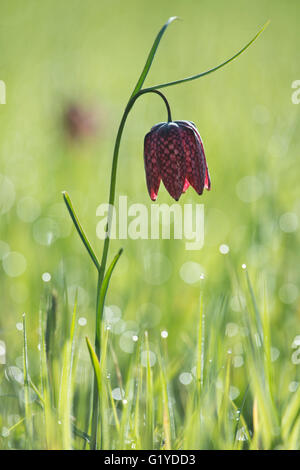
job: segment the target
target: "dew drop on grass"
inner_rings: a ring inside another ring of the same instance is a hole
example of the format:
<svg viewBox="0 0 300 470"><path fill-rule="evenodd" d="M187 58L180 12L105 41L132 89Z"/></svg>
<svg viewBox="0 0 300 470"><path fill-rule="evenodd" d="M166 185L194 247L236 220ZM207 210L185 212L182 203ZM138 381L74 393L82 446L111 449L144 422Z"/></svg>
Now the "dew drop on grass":
<svg viewBox="0 0 300 470"><path fill-rule="evenodd" d="M24 376L22 371L19 367L15 366L9 366L11 367L7 367L5 371L5 376L8 381L15 381L21 384L25 383L24 382Z"/></svg>
<svg viewBox="0 0 300 470"><path fill-rule="evenodd" d="M274 362L279 358L280 353L279 349L275 347L271 347L271 361Z"/></svg>
<svg viewBox="0 0 300 470"><path fill-rule="evenodd" d="M236 434L236 439L240 441L246 441L248 439L247 436L246 432L244 427L240 427L242 428L239 428Z"/></svg>
<svg viewBox="0 0 300 470"><path fill-rule="evenodd" d="M125 391L119 387L117 387L112 390L112 398L113 396L114 400L119 401L123 400L124 394L125 396Z"/></svg>
<svg viewBox="0 0 300 470"><path fill-rule="evenodd" d="M230 250L228 245L224 244L221 244L219 248L220 253L226 255L224 254L228 254Z"/></svg>
<svg viewBox="0 0 300 470"><path fill-rule="evenodd" d="M3 427L1 433L2 437L5 438L9 436L9 429L7 427Z"/></svg>
<svg viewBox="0 0 300 470"><path fill-rule="evenodd" d="M229 391L229 396L231 400L235 400L240 394L240 390L236 387L234 386L230 386Z"/></svg>
<svg viewBox="0 0 300 470"><path fill-rule="evenodd" d="M292 381L292 383L291 381L288 387L288 390L292 393L296 391L298 388L299 384L300 383L296 381Z"/></svg>
<svg viewBox="0 0 300 470"><path fill-rule="evenodd" d="M0 340L0 364L5 364L6 362L6 345L4 341Z"/></svg>
<svg viewBox="0 0 300 470"><path fill-rule="evenodd" d="M189 372L184 372L179 375L179 380L181 384L185 385L189 385L193 380L193 375Z"/></svg>
<svg viewBox="0 0 300 470"><path fill-rule="evenodd" d="M297 350L293 352L291 359L292 363L298 365L296 364L300 364L300 348L297 349Z"/></svg>
<svg viewBox="0 0 300 470"><path fill-rule="evenodd" d="M42 280L45 282L49 282L51 279L51 274L47 272L44 272L42 275Z"/></svg>
<svg viewBox="0 0 300 470"><path fill-rule="evenodd" d="M78 320L78 324L81 326L85 326L87 323L87 319L84 317L80 317Z"/></svg>
<svg viewBox="0 0 300 470"><path fill-rule="evenodd" d="M244 361L243 356L239 355L235 355L237 356L234 356L233 361L233 366L236 368L242 367L244 363Z"/></svg>
<svg viewBox="0 0 300 470"><path fill-rule="evenodd" d="M291 346L293 348L298 348L296 347L300 346L300 335L296 335L294 339Z"/></svg>
<svg viewBox="0 0 300 470"><path fill-rule="evenodd" d="M161 337L165 339L168 337L168 332L166 330L162 330L164 331L161 331Z"/></svg>

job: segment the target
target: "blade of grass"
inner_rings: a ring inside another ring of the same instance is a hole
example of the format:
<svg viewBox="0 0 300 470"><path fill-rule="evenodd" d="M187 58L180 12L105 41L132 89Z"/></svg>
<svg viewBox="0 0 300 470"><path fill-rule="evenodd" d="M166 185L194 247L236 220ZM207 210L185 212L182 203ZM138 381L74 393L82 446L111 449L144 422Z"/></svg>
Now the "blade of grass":
<svg viewBox="0 0 300 470"><path fill-rule="evenodd" d="M113 272L120 257L124 249L120 249L110 265L102 281L101 280L100 271L99 273L97 293L96 320L95 348L95 352L98 359L100 358L101 336L101 331L103 314L106 295L109 285L110 280ZM93 403L91 412L92 426L92 435L91 442L92 448L97 442L97 432L99 417L99 399L98 395L97 378L94 382L93 393Z"/></svg>
<svg viewBox="0 0 300 470"><path fill-rule="evenodd" d="M166 373L162 359L159 354L158 358L159 360L160 371L161 393L162 404L163 412L163 421L164 439L165 443L164 446L164 450L172 450L171 429L171 423L169 409L169 403L167 386L166 377Z"/></svg>
<svg viewBox="0 0 300 470"><path fill-rule="evenodd" d="M200 400L200 396L203 383L203 376L204 354L204 332L205 320L203 304L203 296L201 292L200 297L200 309L198 333L197 355L196 364L196 370L197 392L197 399Z"/></svg>
<svg viewBox="0 0 300 470"><path fill-rule="evenodd" d="M24 402L25 414L26 434L28 441L28 446L32 439L32 426L31 413L29 401L29 383L28 360L28 350L27 341L26 320L26 316L23 312L23 362L24 384Z"/></svg>
<svg viewBox="0 0 300 470"><path fill-rule="evenodd" d="M174 20L179 19L176 17L170 17L168 20L161 29L158 34L154 42L149 54L145 65L136 85L133 92L131 96L132 97L141 89L152 64L154 58L158 47L162 37L164 33L167 28Z"/></svg>
<svg viewBox="0 0 300 470"><path fill-rule="evenodd" d="M154 417L153 389L153 383L152 370L150 362L150 354L148 334L146 330L145 335L145 341L146 355L147 353L146 360L146 425L145 442L145 446L144 448L149 450L153 449Z"/></svg>
<svg viewBox="0 0 300 470"><path fill-rule="evenodd" d="M94 250L93 249L80 223L73 206L70 198L67 192L63 190L62 194L63 194L64 201L66 205L72 220L77 231L82 241L90 256L98 271L100 270L100 264Z"/></svg>
<svg viewBox="0 0 300 470"><path fill-rule="evenodd" d="M74 305L71 323L70 334L69 338L65 341L63 349L63 355L61 377L60 388L59 393L58 414L61 425L62 443L63 449L68 450L72 449L72 429L71 425L72 403L72 396L73 392L72 387L72 369L73 363L74 343L75 321L76 317L77 301L78 292L76 292L75 302Z"/></svg>
<svg viewBox="0 0 300 470"><path fill-rule="evenodd" d="M46 449L51 450L58 449L59 447L57 436L57 422L54 415L52 408L51 397L51 390L49 378L48 362L47 360L46 345L44 329L44 324L43 320L42 311L40 311L40 349L41 353L40 356L41 378L41 386L44 405L45 432L46 444Z"/></svg>
<svg viewBox="0 0 300 470"><path fill-rule="evenodd" d="M97 392L98 408L99 406L99 402L103 395L104 388L103 383L103 376L102 372L105 364L106 358L107 347L109 330L105 331L102 352L100 362L96 353L89 340L86 336L86 341L90 357L96 380ZM101 417L96 421L94 418L92 421L92 426L95 426L97 429L92 428L92 433L91 440L96 438L97 439L96 443L91 441L92 450L101 447L101 441L102 437L101 428ZM98 431L100 427L100 432Z"/></svg>
<svg viewBox="0 0 300 470"><path fill-rule="evenodd" d="M155 90L168 87L179 84L187 82L203 77L216 71L220 69L231 62L239 56L250 47L267 27L271 21L268 21L258 32L246 45L230 58L226 60L220 64L204 72L188 77L174 81L169 82L157 85L143 89L146 91Z"/></svg>

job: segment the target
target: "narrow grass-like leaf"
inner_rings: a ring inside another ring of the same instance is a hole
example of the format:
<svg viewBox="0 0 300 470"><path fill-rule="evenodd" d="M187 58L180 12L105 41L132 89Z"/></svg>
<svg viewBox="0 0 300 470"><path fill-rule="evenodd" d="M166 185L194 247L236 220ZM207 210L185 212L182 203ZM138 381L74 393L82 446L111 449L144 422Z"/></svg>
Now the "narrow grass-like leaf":
<svg viewBox="0 0 300 470"><path fill-rule="evenodd" d="M100 270L100 264L95 253L80 223L73 206L70 198L67 192L63 190L62 194L63 194L64 201L66 205L72 220L77 231L82 241L90 256L98 271Z"/></svg>
<svg viewBox="0 0 300 470"><path fill-rule="evenodd" d="M300 407L300 387L298 387L293 397L290 401L285 410L282 417L282 432L284 439L287 439L292 426L296 419L298 415Z"/></svg>
<svg viewBox="0 0 300 470"><path fill-rule="evenodd" d="M97 301L97 315L96 330L96 334L100 339L101 335L101 323L104 306L106 294L108 289L110 280L113 272L118 261L124 249L120 249L116 256L115 256L108 269L105 275L101 285ZM98 356L98 350L97 352L96 350L97 354Z"/></svg>
<svg viewBox="0 0 300 470"><path fill-rule="evenodd" d="M216 71L220 69L231 62L239 56L251 46L266 28L270 22L269 20L258 32L246 45L230 58L218 65L204 72L188 77L174 81L156 85L151 87L143 89L148 91L155 90L168 87L179 84L187 82L203 77Z"/></svg>
<svg viewBox="0 0 300 470"><path fill-rule="evenodd" d="M101 360L98 359L97 355L87 336L86 341L92 364L95 375L97 387L97 395L98 403L103 396L104 389L103 382L102 371L105 366L107 349L108 335L108 330L106 330L104 337L103 345L102 349ZM92 421L92 432L91 443L92 449L98 448L101 444L102 435L99 431L100 426L99 425L100 419Z"/></svg>
<svg viewBox="0 0 300 470"><path fill-rule="evenodd" d="M200 395L203 383L203 375L204 353L204 319L203 296L201 292L200 299L200 310L198 332L197 356L196 361L196 369L197 391L197 395L199 401Z"/></svg>
<svg viewBox="0 0 300 470"><path fill-rule="evenodd" d="M40 311L40 336L41 354L40 358L41 374L41 382L42 392L44 407L45 431L46 443L46 449L51 450L58 449L59 447L57 435L57 420L56 420L52 409L51 396L51 391L49 378L48 363L47 358L45 337L44 330L44 324L42 315L42 311Z"/></svg>
<svg viewBox="0 0 300 470"><path fill-rule="evenodd" d="M25 417L24 417L19 420L7 430L7 435L11 434L20 424L24 423L25 419Z"/></svg>
<svg viewBox="0 0 300 470"><path fill-rule="evenodd" d="M169 409L169 403L167 385L166 377L166 373L164 367L163 360L159 357L160 372L161 392L162 398L163 418L164 442L164 450L172 450L171 429L171 423Z"/></svg>
<svg viewBox="0 0 300 470"><path fill-rule="evenodd" d="M154 413L153 390L153 383L152 370L150 362L150 353L148 336L148 332L146 330L145 335L145 348L147 356L146 357L146 432L145 445L146 445L145 449L149 449L149 450L153 449L153 445L154 419Z"/></svg>
<svg viewBox="0 0 300 470"><path fill-rule="evenodd" d="M75 321L76 317L77 299L78 294L77 291L73 311L69 338L65 341L63 349L62 369L61 374L61 379L59 395L58 413L61 424L61 432L63 449L68 450L72 448L72 430L71 425L72 403L72 371L73 361L74 341Z"/></svg>
<svg viewBox="0 0 300 470"><path fill-rule="evenodd" d="M115 423L116 428L118 433L120 433L120 422L118 416L114 398L113 398L111 386L109 379L107 382L108 393L109 399L110 397L111 406Z"/></svg>
<svg viewBox="0 0 300 470"><path fill-rule="evenodd" d="M164 33L167 28L177 17L170 17L168 20L161 29L158 34L154 42L149 54L145 65L137 83L131 96L132 98L142 87L144 82L149 71L154 58L158 47L162 37Z"/></svg>
<svg viewBox="0 0 300 470"><path fill-rule="evenodd" d="M23 315L23 362L24 384L24 401L25 415L25 419L27 434L27 438L30 440L32 437L32 425L30 409L29 398L29 383L28 360L28 351L27 340L26 321L25 312Z"/></svg>

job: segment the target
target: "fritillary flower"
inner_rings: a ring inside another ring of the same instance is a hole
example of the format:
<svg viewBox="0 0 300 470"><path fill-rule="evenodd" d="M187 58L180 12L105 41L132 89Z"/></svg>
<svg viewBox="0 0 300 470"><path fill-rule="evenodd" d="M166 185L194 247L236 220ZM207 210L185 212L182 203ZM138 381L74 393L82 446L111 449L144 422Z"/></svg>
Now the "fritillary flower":
<svg viewBox="0 0 300 470"><path fill-rule="evenodd" d="M177 202L180 197L188 188L191 185L200 196L205 188L210 191L211 185L203 145L200 135L194 123L187 121L172 121L156 124L145 137L144 146L144 159L148 191L151 199L156 201L161 179L169 193Z"/></svg>

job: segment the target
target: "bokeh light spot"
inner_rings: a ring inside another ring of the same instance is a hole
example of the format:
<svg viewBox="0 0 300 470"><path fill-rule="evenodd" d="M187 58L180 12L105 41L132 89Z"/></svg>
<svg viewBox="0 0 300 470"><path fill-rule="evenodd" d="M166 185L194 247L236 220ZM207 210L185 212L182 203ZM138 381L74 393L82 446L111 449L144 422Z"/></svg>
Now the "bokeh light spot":
<svg viewBox="0 0 300 470"><path fill-rule="evenodd" d="M182 280L188 284L193 284L201 280L201 275L202 275L204 271L203 267L199 264L195 262L191 261L190 261L183 264L180 269L180 276Z"/></svg>
<svg viewBox="0 0 300 470"><path fill-rule="evenodd" d="M251 203L257 201L263 194L263 185L259 178L255 176L246 176L237 183L236 188L236 192L240 200L246 203Z"/></svg>
<svg viewBox="0 0 300 470"><path fill-rule="evenodd" d="M298 222L298 218L296 214L291 212L286 212L288 213L285 213L280 216L279 223L280 229L284 232L288 233L295 232L298 228L299 223Z"/></svg>
<svg viewBox="0 0 300 470"><path fill-rule="evenodd" d="M23 274L26 269L27 265L26 259L25 258L21 253L12 251L7 254L3 257L2 264L3 262L3 268L7 275L11 277L17 277Z"/></svg>
<svg viewBox="0 0 300 470"><path fill-rule="evenodd" d="M41 212L40 204L37 200L33 198L28 196L29 197L24 197L20 199L17 205L17 214L19 218L23 221L27 223L31 223L35 221L39 216Z"/></svg>
<svg viewBox="0 0 300 470"><path fill-rule="evenodd" d="M6 176L0 174L0 213L1 215L7 213L11 208L14 203L15 199L15 189L14 185L10 179Z"/></svg>

